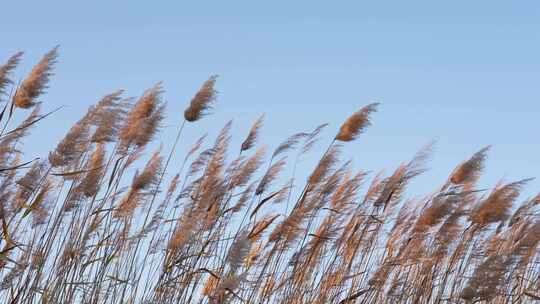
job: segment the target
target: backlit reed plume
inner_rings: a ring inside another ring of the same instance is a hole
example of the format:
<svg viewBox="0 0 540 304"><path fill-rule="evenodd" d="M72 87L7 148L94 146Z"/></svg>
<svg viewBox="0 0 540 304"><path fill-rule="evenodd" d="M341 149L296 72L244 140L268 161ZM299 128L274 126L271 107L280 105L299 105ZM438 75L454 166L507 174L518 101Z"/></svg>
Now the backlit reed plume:
<svg viewBox="0 0 540 304"><path fill-rule="evenodd" d="M33 163L29 169L16 183L18 186L17 192L13 201L12 202L12 211L16 211L20 208L25 204L27 204L32 195L39 189L42 179L46 173L47 169L47 163L37 161Z"/></svg>
<svg viewBox="0 0 540 304"><path fill-rule="evenodd" d="M184 112L184 117L186 121L193 122L198 120L202 117L206 115L208 110L212 109L212 104L216 98L217 92L214 88L215 83L218 75L213 75L206 81L192 99L189 106Z"/></svg>
<svg viewBox="0 0 540 304"><path fill-rule="evenodd" d="M371 124L370 119L370 115L377 110L379 103L373 103L364 107L350 116L341 126L339 131L335 138L337 140L346 142L351 141L355 139Z"/></svg>
<svg viewBox="0 0 540 304"><path fill-rule="evenodd" d="M532 179L525 179L519 181L500 186L491 192L491 194L475 208L471 214L470 218L473 223L484 225L501 221L506 220L509 216L510 211L514 202L520 193L520 191L525 184Z"/></svg>
<svg viewBox="0 0 540 304"><path fill-rule="evenodd" d="M251 248L251 243L248 237L249 233L246 229L245 231L242 231L231 246L227 256L226 261L229 265L231 270L234 271L238 270L243 264Z"/></svg>
<svg viewBox="0 0 540 304"><path fill-rule="evenodd" d="M87 148L89 141L91 121L91 117L86 115L72 126L63 139L59 142L54 151L49 154L49 161L53 167L59 167L73 165L82 157Z"/></svg>
<svg viewBox="0 0 540 304"><path fill-rule="evenodd" d="M83 190L84 196L88 197L92 197L98 193L100 185L99 184L102 177L104 171L105 161L105 149L103 144L97 144L95 149L90 158L87 171L81 183L81 187Z"/></svg>
<svg viewBox="0 0 540 304"><path fill-rule="evenodd" d="M46 180L41 187L40 191L39 191L34 199L28 207L25 214L32 214L32 225L35 227L44 224L47 220L49 215L48 196L53 187L54 186L50 180Z"/></svg>
<svg viewBox="0 0 540 304"><path fill-rule="evenodd" d="M13 104L17 107L25 109L30 108L36 104L36 100L47 88L49 78L52 74L53 65L55 64L58 56L58 46L47 53L44 56L34 67L28 76L25 78L17 89L15 94L13 97Z"/></svg>
<svg viewBox="0 0 540 304"><path fill-rule="evenodd" d="M468 160L464 162L459 166L455 170L451 176L450 181L455 184L459 184L474 183L478 179L481 172L483 168L487 153L491 146L487 146L476 153Z"/></svg>
<svg viewBox="0 0 540 304"><path fill-rule="evenodd" d="M2 96L6 94L6 89L8 86L13 84L13 80L11 79L10 78L12 71L15 69L19 62L23 54L23 52L18 52L12 56L2 65L0 65L0 101Z"/></svg>
<svg viewBox="0 0 540 304"><path fill-rule="evenodd" d="M245 140L242 142L241 147L241 151L245 151L250 149L255 143L259 134L259 131L263 124L264 117L264 113L253 125L248 134Z"/></svg>
<svg viewBox="0 0 540 304"><path fill-rule="evenodd" d="M162 163L163 159L161 155L159 150L154 152L152 156L140 174L136 174L133 180L131 185L132 189L139 190L145 190L149 188L157 183L157 179L162 169Z"/></svg>
<svg viewBox="0 0 540 304"><path fill-rule="evenodd" d="M490 301L498 295L502 293L501 286L505 284L506 277L509 268L513 262L511 257L505 255L495 254L490 256L475 269L473 276L469 281L467 285L463 290L460 297L471 302L482 301Z"/></svg>
<svg viewBox="0 0 540 304"><path fill-rule="evenodd" d="M32 111L17 127L10 131L5 134L0 140L0 164L5 165L9 158L13 153L18 152L17 144L21 144L23 139L29 132L31 128L42 116L40 115L41 111L39 103Z"/></svg>
<svg viewBox="0 0 540 304"><path fill-rule="evenodd" d="M244 186L248 183L252 176L255 172L261 165L266 152L266 148L264 147L257 150L255 154L240 164L238 169L236 169L230 179L230 184L229 188L232 189L238 187Z"/></svg>
<svg viewBox="0 0 540 304"><path fill-rule="evenodd" d="M94 110L95 111L92 123L96 128L91 138L91 142L102 143L111 142L115 141L118 132L125 117L127 104L122 101L121 95L124 91L120 90L105 96L99 101Z"/></svg>
<svg viewBox="0 0 540 304"><path fill-rule="evenodd" d="M133 107L128 113L123 125L119 130L120 146L120 150L124 152L133 147L143 147L151 140L158 130L161 122L164 117L164 112L165 106L161 99L161 95L163 92L160 82L150 89L149 89L141 96Z"/></svg>
<svg viewBox="0 0 540 304"><path fill-rule="evenodd" d="M134 212L141 202L143 202L147 193L143 192L145 190L150 190L151 187L156 185L162 169L162 157L159 150L155 152L146 164L142 172L136 172L133 178L130 189L124 196L116 209L115 217L119 218L133 215Z"/></svg>
<svg viewBox="0 0 540 304"><path fill-rule="evenodd" d="M262 178L259 184L256 189L255 194L259 195L266 191L273 181L277 178L279 173L283 170L286 164L286 163L285 159L281 159L275 163L270 167Z"/></svg>

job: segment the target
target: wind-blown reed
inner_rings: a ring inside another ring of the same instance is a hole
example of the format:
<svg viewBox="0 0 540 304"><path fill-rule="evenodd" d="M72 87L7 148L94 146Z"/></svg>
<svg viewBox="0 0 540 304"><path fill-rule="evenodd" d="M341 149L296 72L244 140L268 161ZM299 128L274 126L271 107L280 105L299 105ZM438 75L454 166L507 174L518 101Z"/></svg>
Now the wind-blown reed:
<svg viewBox="0 0 540 304"><path fill-rule="evenodd" d="M431 144L388 174L355 170L349 161L342 160L342 152L370 126L378 104L369 104L345 119L327 149L317 150L328 124L323 124L313 130L293 134L271 150L260 137L264 115L260 117L242 137L239 148L231 145L232 122L227 123L209 146L203 134L195 143L183 142L182 133L201 131L190 127L204 117L217 100L217 76L210 76L187 105L174 142L152 148L163 123L166 111L161 82L148 89L137 99L126 97L123 90L105 95L70 128L53 150L36 156L23 154L24 141L31 129L43 135L40 123L52 113L40 114L47 102L38 102L47 88L58 49L48 52L21 83L17 84L12 79L23 53L16 53L0 66L0 97L5 109L34 108L14 126L14 119L24 112L14 111L0 117L5 127L0 136L0 303L402 303L530 303L540 300L540 220L539 216L540 194L524 200L521 196L530 179L499 183L489 190L478 187L489 148L479 150L439 180L443 183L430 194L409 199L408 185L423 172L431 151ZM311 171L300 173L297 165L309 152L318 158ZM178 160L177 144L185 145L188 152Z"/></svg>

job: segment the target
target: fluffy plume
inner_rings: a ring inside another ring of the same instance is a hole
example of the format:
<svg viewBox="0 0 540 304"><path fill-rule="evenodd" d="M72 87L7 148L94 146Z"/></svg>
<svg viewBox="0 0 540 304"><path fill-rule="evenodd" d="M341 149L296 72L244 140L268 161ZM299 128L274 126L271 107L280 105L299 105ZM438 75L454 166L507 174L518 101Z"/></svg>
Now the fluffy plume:
<svg viewBox="0 0 540 304"><path fill-rule="evenodd" d="M88 116L85 116L74 125L70 129L63 139L57 146L54 151L49 154L49 161L53 167L57 167L73 165L77 161L78 161L88 146L89 142L89 132L91 121Z"/></svg>
<svg viewBox="0 0 540 304"><path fill-rule="evenodd" d="M308 211L302 205L297 208L293 209L290 215L285 218L282 222L278 224L270 234L268 238L269 242L276 242L281 240L285 241L284 246L290 247L294 241L298 238L302 223L306 219L308 215Z"/></svg>
<svg viewBox="0 0 540 304"><path fill-rule="evenodd" d="M247 202L251 197L253 193L255 188L256 182L252 182L247 188L247 189L242 192L240 197L238 200L231 209L231 211L236 212L240 211L246 204Z"/></svg>
<svg viewBox="0 0 540 304"><path fill-rule="evenodd" d="M167 197L171 197L172 195L176 190L180 181L180 175L178 174L176 174L171 181L167 190Z"/></svg>
<svg viewBox="0 0 540 304"><path fill-rule="evenodd" d="M40 114L41 110L41 106L38 104L26 118L13 130L4 135L0 142L0 164L5 164L8 160L8 156L12 155L13 153L18 151L16 144L21 141L23 137L27 135L31 127L42 117Z"/></svg>
<svg viewBox="0 0 540 304"><path fill-rule="evenodd" d="M162 169L162 156L160 156L159 151L156 151L151 158L147 163L143 171L135 176L132 183L132 189L137 190L135 191L147 189L151 186L156 184L159 175Z"/></svg>
<svg viewBox="0 0 540 304"><path fill-rule="evenodd" d="M241 151L245 151L250 149L255 144L259 131L263 124L264 117L264 113L253 125L248 135L241 145Z"/></svg>
<svg viewBox="0 0 540 304"><path fill-rule="evenodd" d="M98 144L95 149L90 158L88 166L88 171L84 178L81 182L81 186L83 190L84 196L88 197L92 197L98 193L100 185L99 183L104 171L104 166L105 150L103 144Z"/></svg>
<svg viewBox="0 0 540 304"><path fill-rule="evenodd" d="M161 100L161 95L163 92L160 82L153 87L145 92L127 115L125 122L119 132L120 144L120 150L125 153L131 146L140 147L145 146L153 137L157 131L164 116L164 108L165 106Z"/></svg>
<svg viewBox="0 0 540 304"><path fill-rule="evenodd" d="M450 178L450 181L455 184L459 184L474 183L478 179L480 174L483 169L485 158L486 160L487 153L491 146L487 146L476 153L468 160L459 165L454 171Z"/></svg>
<svg viewBox="0 0 540 304"><path fill-rule="evenodd" d="M435 253L437 257L442 257L446 254L452 243L459 235L461 231L462 226L459 222L460 218L464 216L464 213L462 209L458 207L451 215L447 217L437 232L435 237L437 246Z"/></svg>
<svg viewBox="0 0 540 304"><path fill-rule="evenodd" d="M52 182L47 179L42 185L40 190L29 207L27 211L28 213L32 212L32 223L33 227L35 227L43 224L47 221L49 214L48 215L47 197L49 193L53 187Z"/></svg>
<svg viewBox="0 0 540 304"><path fill-rule="evenodd" d="M246 185L253 174L260 166L264 157L266 151L266 147L261 147L263 148L258 149L256 153L241 164L239 168L235 171L231 177L229 188L230 189Z"/></svg>
<svg viewBox="0 0 540 304"><path fill-rule="evenodd" d="M180 220L174 231L172 236L168 244L167 249L172 252L179 252L193 237L197 228L197 219L195 215L195 217L187 216L183 216Z"/></svg>
<svg viewBox="0 0 540 304"><path fill-rule="evenodd" d="M248 254L251 248L251 243L248 237L249 234L247 230L242 230L231 246L228 253L226 260L232 270L236 270L240 268L244 262L244 261Z"/></svg>
<svg viewBox="0 0 540 304"><path fill-rule="evenodd" d="M442 196L437 196L432 200L430 205L422 212L417 221L413 230L415 232L425 232L429 228L437 225L447 216L453 211L455 207L458 203L460 198L456 195L440 195Z"/></svg>
<svg viewBox="0 0 540 304"><path fill-rule="evenodd" d="M126 218L132 216L138 206L143 196L137 191L130 190L122 199L117 207L115 211L114 218Z"/></svg>
<svg viewBox="0 0 540 304"><path fill-rule="evenodd" d="M19 187L13 204L12 209L16 209L27 203L32 194L38 189L43 177L47 170L45 162L34 162L30 168L23 177L16 182Z"/></svg>
<svg viewBox="0 0 540 304"><path fill-rule="evenodd" d="M206 81L192 99L189 106L184 113L184 117L187 121L192 122L196 121L206 115L208 110L211 109L212 105L216 98L217 92L214 88L215 83L218 75L213 75Z"/></svg>
<svg viewBox="0 0 540 304"><path fill-rule="evenodd" d="M273 221L279 217L279 215L269 215L271 214L267 215L256 223L251 230L248 235L248 238L253 242L257 240L261 237L261 235L273 222Z"/></svg>
<svg viewBox="0 0 540 304"><path fill-rule="evenodd" d="M510 257L503 255L492 255L486 259L483 263L478 266L468 283L461 293L461 298L473 302L483 300L488 302L502 292L499 288L503 285L508 269L512 265L512 260Z"/></svg>
<svg viewBox="0 0 540 304"><path fill-rule="evenodd" d="M32 70L28 76L23 81L13 97L13 104L17 107L25 109L33 107L36 103L36 99L42 94L47 87L49 80L49 78L52 74L52 70L58 56L58 46L47 53L44 56Z"/></svg>
<svg viewBox="0 0 540 304"><path fill-rule="evenodd" d="M120 102L123 91L120 90L103 97L96 106L92 124L97 126L91 139L92 142L100 143L111 142L115 140L121 124L126 113L125 105Z"/></svg>
<svg viewBox="0 0 540 304"><path fill-rule="evenodd" d="M519 181L507 184L499 187L492 191L490 195L474 209L470 217L470 218L473 223L484 225L501 221L506 220L508 216L513 203L519 195L522 187L532 179L525 179Z"/></svg>
<svg viewBox="0 0 540 304"><path fill-rule="evenodd" d="M364 107L349 117L342 125L338 133L335 138L337 140L346 142L351 141L357 138L366 128L370 126L370 117L371 113L375 112L379 103L373 103Z"/></svg>
<svg viewBox="0 0 540 304"><path fill-rule="evenodd" d="M331 147L329 151L324 155L317 165L317 166L308 179L308 183L311 185L315 185L322 181L328 174L336 163L338 161L339 153L340 152L338 147Z"/></svg>
<svg viewBox="0 0 540 304"><path fill-rule="evenodd" d="M424 163L429 157L433 144L431 143L420 150L410 162L400 165L391 176L386 179L380 193L378 198L373 202L376 207L384 206L384 209L391 207L399 201L408 182L412 179L425 171L423 167Z"/></svg>
<svg viewBox="0 0 540 304"><path fill-rule="evenodd" d="M13 82L9 77L11 72L15 69L19 62L23 54L23 52L18 52L9 58L5 64L0 66L0 98L4 95L6 94L6 90L7 86L13 84Z"/></svg>
<svg viewBox="0 0 540 304"><path fill-rule="evenodd" d="M267 171L261 180L256 190L255 195L259 195L266 191L272 182L276 179L278 175L283 169L286 163L285 159L282 159L272 165Z"/></svg>

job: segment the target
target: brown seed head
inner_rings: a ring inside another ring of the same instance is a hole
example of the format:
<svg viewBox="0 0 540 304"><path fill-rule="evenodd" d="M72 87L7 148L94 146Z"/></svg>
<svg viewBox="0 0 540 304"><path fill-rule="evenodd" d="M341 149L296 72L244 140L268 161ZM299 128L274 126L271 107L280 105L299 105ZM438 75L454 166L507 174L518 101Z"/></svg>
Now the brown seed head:
<svg viewBox="0 0 540 304"><path fill-rule="evenodd" d="M202 117L206 115L208 110L211 109L212 105L216 98L217 92L214 88L215 83L218 75L213 75L206 81L192 99L190 104L188 108L184 111L184 117L187 121L192 122L199 120Z"/></svg>
<svg viewBox="0 0 540 304"><path fill-rule="evenodd" d="M25 109L31 108L36 104L36 100L45 90L49 81L49 78L52 74L53 65L55 64L58 56L58 46L47 53L44 56L32 70L28 76L23 81L13 97L13 104L17 107Z"/></svg>
<svg viewBox="0 0 540 304"><path fill-rule="evenodd" d="M379 103L373 103L364 107L349 117L342 125L338 133L335 138L337 140L346 142L351 141L355 139L371 124L370 119L370 114L376 111Z"/></svg>
<svg viewBox="0 0 540 304"><path fill-rule="evenodd" d="M150 141L157 131L160 123L164 116L164 110L165 106L161 100L161 95L163 92L160 82L152 88L146 91L139 99L131 111L126 116L125 123L119 132L120 144L121 151L127 151L131 146L142 147L146 145Z"/></svg>
<svg viewBox="0 0 540 304"><path fill-rule="evenodd" d="M15 69L19 62L23 54L23 52L18 52L9 58L5 64L0 66L0 97L6 93L5 89L9 85L13 83L13 82L9 77L11 72Z"/></svg>
<svg viewBox="0 0 540 304"><path fill-rule="evenodd" d="M483 169L485 158L486 160L487 153L491 146L487 146L476 153L468 160L464 162L455 169L450 178L450 181L455 184L473 183L478 179L480 174Z"/></svg>
<svg viewBox="0 0 540 304"><path fill-rule="evenodd" d="M263 124L264 116L264 114L260 116L260 117L253 125L248 135L244 141L241 145L241 151L245 151L250 149L255 144L259 131Z"/></svg>

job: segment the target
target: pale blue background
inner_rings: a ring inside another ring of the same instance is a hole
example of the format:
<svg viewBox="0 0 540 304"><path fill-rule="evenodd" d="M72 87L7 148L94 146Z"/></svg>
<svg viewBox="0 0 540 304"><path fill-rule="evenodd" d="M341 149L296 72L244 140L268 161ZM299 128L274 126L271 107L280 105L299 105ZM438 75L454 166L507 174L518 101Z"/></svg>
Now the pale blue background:
<svg viewBox="0 0 540 304"><path fill-rule="evenodd" d="M99 97L118 88L125 88L130 95L137 95L158 81L164 81L169 109L164 133L159 140L168 143L190 97L210 74L219 73L218 89L221 93L214 115L186 129L184 143L191 143L208 128L213 136L229 117L235 119L235 149L254 119L266 111L267 119L262 135L265 141L273 146L292 133L310 129L323 122L332 124L325 134L330 139L341 122L353 111L372 101L381 101L380 112L374 116L374 125L361 139L346 146L345 157L353 157L357 167L369 170L392 169L432 139L438 140L430 171L413 183L414 196L440 185L455 165L485 145L493 145L482 184L493 185L501 176L508 180L540 175L540 147L538 118L540 113L540 1L491 1L217 1L72 1L2 1L0 24L0 61L19 50L26 51L25 59L17 74L23 76L44 52L61 43L61 57L48 94L42 98L48 110L64 104L67 108L42 124L27 141L28 157L53 148L68 127ZM526 193L533 196L540 188L540 182L534 180ZM306 166L316 161L316 153L305 161Z"/></svg>

